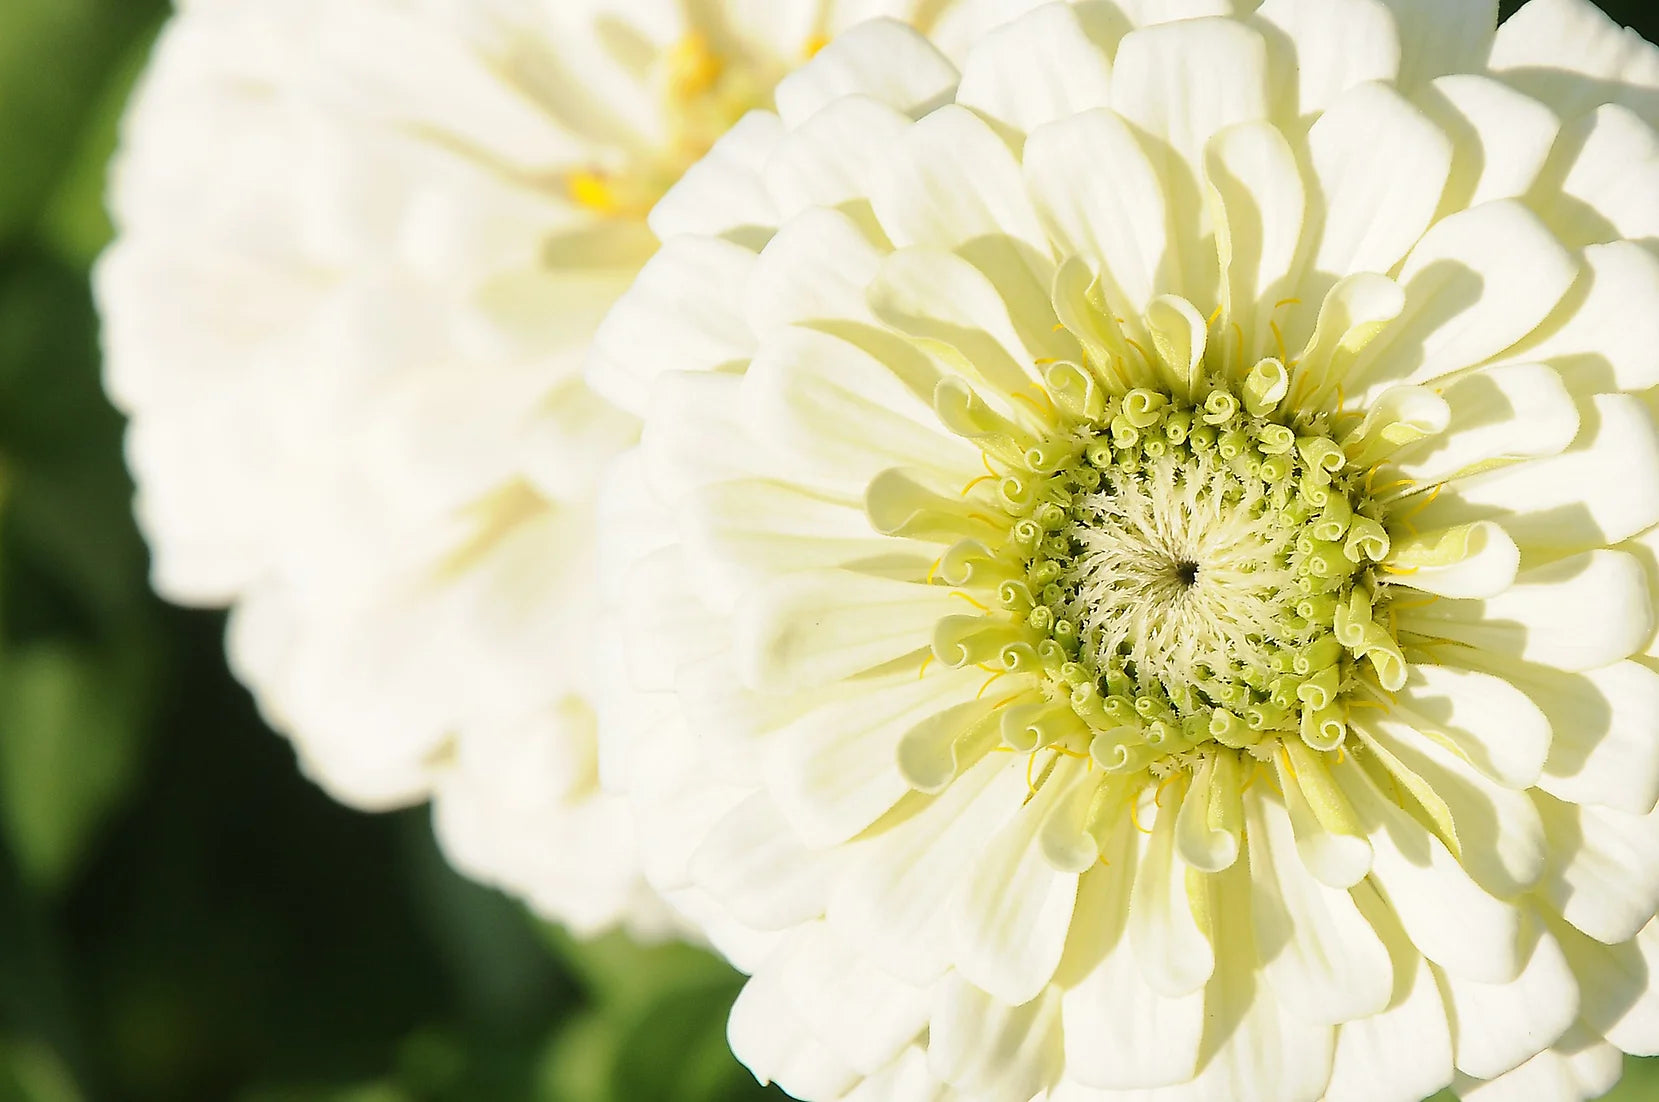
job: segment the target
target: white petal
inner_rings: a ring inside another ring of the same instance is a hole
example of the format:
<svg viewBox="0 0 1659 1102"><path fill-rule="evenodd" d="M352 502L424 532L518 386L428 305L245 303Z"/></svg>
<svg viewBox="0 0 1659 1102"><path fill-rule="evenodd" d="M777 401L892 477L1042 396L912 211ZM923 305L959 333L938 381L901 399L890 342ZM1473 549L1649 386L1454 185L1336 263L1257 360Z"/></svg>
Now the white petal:
<svg viewBox="0 0 1659 1102"><path fill-rule="evenodd" d="M1273 66L1276 72L1295 73L1298 86L1291 90L1292 115L1306 116L1327 110L1333 101L1354 84L1370 81L1390 82L1398 75L1401 58L1399 37L1391 14L1382 0L1267 0L1255 11L1256 18L1272 25L1284 37L1293 56ZM1276 44L1276 36L1269 36L1270 47Z"/></svg>
<svg viewBox="0 0 1659 1102"><path fill-rule="evenodd" d="M754 476L756 471L767 471L766 455L741 418L741 376L713 371L663 371L648 385L645 423L638 453L654 500L690 493L721 480ZM650 546L639 541L646 533L631 530L626 535L629 548ZM658 506L649 522L656 527L670 511ZM657 545L666 541L660 533L653 538ZM603 494L600 499L602 509L608 502ZM615 564L602 562L602 570ZM675 417L661 415L673 410Z"/></svg>
<svg viewBox="0 0 1659 1102"><path fill-rule="evenodd" d="M872 322L865 305L865 289L878 272L882 255L850 217L835 210L812 208L788 220L760 253L749 289L747 316L755 333L763 339L775 329L804 322L834 319Z"/></svg>
<svg viewBox="0 0 1659 1102"><path fill-rule="evenodd" d="M1307 138L1317 186L1314 207L1321 234L1312 267L1332 278L1363 271L1389 273L1426 232L1438 209L1452 162L1452 143L1423 113L1386 85L1364 84L1346 91L1314 124Z"/></svg>
<svg viewBox="0 0 1659 1102"><path fill-rule="evenodd" d="M1142 28L1124 37L1114 63L1113 106L1117 113L1159 142L1154 158L1175 210L1197 210L1203 151L1212 135L1235 123L1264 120L1269 116L1268 52L1260 34L1235 21L1216 19L1196 19ZM1165 292L1181 294L1207 314L1216 302L1218 274L1213 249L1207 249L1199 226L1180 225L1179 279L1163 284Z"/></svg>
<svg viewBox="0 0 1659 1102"><path fill-rule="evenodd" d="M1623 1069L1623 1058L1619 1050L1580 1026L1573 1029L1556 1047L1539 1054L1519 1068L1496 1080L1481 1082L1460 1078L1455 1085L1459 1097L1469 1102L1582 1102L1602 1096L1616 1084Z"/></svg>
<svg viewBox="0 0 1659 1102"><path fill-rule="evenodd" d="M929 991L901 982L872 964L819 921L797 928L766 963L764 971L777 973L777 981L797 1016L833 1055L864 1075L876 1074L901 1054L928 1025Z"/></svg>
<svg viewBox="0 0 1659 1102"><path fill-rule="evenodd" d="M1027 195L1018 159L987 122L966 108L948 105L912 126L892 151L870 197L878 220L896 246L922 246L955 251L981 271L1009 306L1014 325L1035 357L1063 358L1072 351L1054 331L1050 293L1054 274L1049 244Z"/></svg>
<svg viewBox="0 0 1659 1102"><path fill-rule="evenodd" d="M1010 309L994 284L976 267L953 253L929 247L910 247L888 255L875 282L867 290L871 310L888 325L911 337L955 351L965 372L971 372L1005 394L1024 392L1036 381L1024 365L1042 353L1026 351L1025 336L1016 331Z"/></svg>
<svg viewBox="0 0 1659 1102"><path fill-rule="evenodd" d="M807 65L781 80L773 95L785 127L792 130L834 100L847 95L866 95L906 114L918 115L945 101L955 89L958 74L953 66L924 36L899 22L882 18L854 26L831 42Z"/></svg>
<svg viewBox="0 0 1659 1102"><path fill-rule="evenodd" d="M1350 760L1332 771L1370 831L1374 854L1371 879L1390 904L1417 949L1430 960L1457 974L1499 984L1513 979L1521 970L1519 911L1481 891L1437 837L1387 799L1358 765Z"/></svg>
<svg viewBox="0 0 1659 1102"><path fill-rule="evenodd" d="M1244 798L1248 825L1252 918L1258 956L1276 996L1296 1016L1315 1023L1337 1024L1378 1014L1390 1004L1394 981L1389 953L1346 892L1320 884L1304 867L1297 852L1290 817L1282 805L1257 788Z"/></svg>
<svg viewBox="0 0 1659 1102"><path fill-rule="evenodd" d="M1659 923L1650 923L1634 940L1618 945L1606 945L1579 933L1563 922L1556 922L1552 927L1580 984L1581 1012L1587 1026L1630 1054L1645 1056L1659 1055L1659 968Z"/></svg>
<svg viewBox="0 0 1659 1102"><path fill-rule="evenodd" d="M1644 107L1649 121L1659 125L1654 92L1659 89L1659 51L1637 32L1621 27L1588 0L1531 0L1501 25L1493 45L1490 68L1508 81L1546 103L1567 119L1579 116L1611 98L1632 107Z"/></svg>
<svg viewBox="0 0 1659 1102"><path fill-rule="evenodd" d="M773 476L790 475L852 495L860 494L879 472L897 466L936 472L953 483L980 464L978 450L942 429L931 408L885 364L857 345L804 325L772 334L743 376L742 396L746 419L789 465L780 471L783 460L773 461Z"/></svg>
<svg viewBox="0 0 1659 1102"><path fill-rule="evenodd" d="M1484 369L1460 377L1444 389L1443 396L1452 414L1445 431L1401 450L1392 460L1402 476L1430 484L1497 460L1538 457L1557 454L1570 447L1580 430L1580 412L1556 372L1539 364L1518 364Z"/></svg>
<svg viewBox="0 0 1659 1102"><path fill-rule="evenodd" d="M1451 1033L1442 996L1427 962L1419 955L1373 888L1362 884L1354 891L1355 901L1388 948L1393 965L1393 990L1388 1009L1379 1015L1345 1024L1339 1031L1332 1076L1324 1102L1403 1102L1423 1098L1448 1085L1454 1078ZM1400 1060L1401 1053L1411 1053L1410 1060Z"/></svg>
<svg viewBox="0 0 1659 1102"><path fill-rule="evenodd" d="M643 416L651 379L668 369L707 370L749 358L754 340L735 305L741 300L729 294L731 288L744 286L756 261L754 252L719 238L684 238L669 243L648 263L596 332L587 371L589 383L601 396L628 411Z"/></svg>
<svg viewBox="0 0 1659 1102"><path fill-rule="evenodd" d="M1575 444L1565 452L1456 481L1420 517L1425 526L1489 519L1498 521L1524 550L1569 551L1614 545L1659 523L1659 431L1641 400L1628 394L1596 394L1591 408L1582 411L1583 425Z"/></svg>
<svg viewBox="0 0 1659 1102"><path fill-rule="evenodd" d="M1051 979L1060 960L1076 899L1078 874L1058 871L1048 862L1038 842L1039 831L1058 800L1064 799L1074 778L1058 767L1048 781L986 847L955 905L953 928L957 970L965 979L1009 1006L1020 1006L1037 997Z"/></svg>
<svg viewBox="0 0 1659 1102"><path fill-rule="evenodd" d="M907 672L878 685L845 686L840 693L773 736L766 759L766 777L781 811L808 846L819 848L843 843L863 831L896 804L911 789L897 764L897 749L905 734L918 724L969 697L976 678L956 671L941 671L923 679Z"/></svg>
<svg viewBox="0 0 1659 1102"><path fill-rule="evenodd" d="M1557 798L1575 803L1603 805L1634 814L1647 814L1659 799L1659 674L1636 662L1623 662L1577 676L1534 667L1523 667L1505 676L1534 699L1550 718L1554 733L1550 754L1539 787Z"/></svg>
<svg viewBox="0 0 1659 1102"><path fill-rule="evenodd" d="M1336 1030L1307 1023L1290 1009L1274 990L1263 984L1249 925L1249 873L1241 863L1209 879L1209 913L1217 917L1216 973L1208 992L1205 1050L1210 1054L1191 1087L1173 1089L1171 1096L1203 1102L1314 1102L1322 1097L1331 1074Z"/></svg>
<svg viewBox="0 0 1659 1102"><path fill-rule="evenodd" d="M1023 768L1004 755L990 754L965 772L915 816L860 845L861 851L834 887L828 914L831 925L846 939L860 945L880 966L916 984L936 980L952 962L948 909L993 836L1013 817L1026 793Z"/></svg>
<svg viewBox="0 0 1659 1102"><path fill-rule="evenodd" d="M763 1083L775 1082L799 1098L835 1097L850 1089L860 1078L855 1070L835 1058L793 1011L775 970L763 969L748 981L734 1004L728 1024L728 1041L735 1056Z"/></svg>
<svg viewBox="0 0 1659 1102"><path fill-rule="evenodd" d="M1301 174L1291 147L1276 127L1266 123L1245 123L1219 132L1205 149L1205 181L1219 207L1215 215L1217 247L1222 267L1222 300L1228 318L1241 324L1245 333L1244 363L1250 363L1275 349L1270 324L1278 303L1293 295L1293 269L1302 238L1306 209Z"/></svg>
<svg viewBox="0 0 1659 1102"><path fill-rule="evenodd" d="M1408 298L1406 312L1372 348L1377 352L1373 390L1385 382L1426 382L1493 357L1532 332L1551 313L1577 278L1578 264L1531 211L1508 199L1451 215L1430 228L1406 260L1401 276Z"/></svg>
<svg viewBox="0 0 1659 1102"><path fill-rule="evenodd" d="M1464 209L1500 199L1526 197L1542 173L1561 128L1560 118L1546 106L1487 76L1462 73L1438 77L1416 101L1452 140L1455 153L1443 209L1447 211Z"/></svg>
<svg viewBox="0 0 1659 1102"><path fill-rule="evenodd" d="M784 929L822 914L838 855L821 855L807 849L779 813L770 795L760 792L750 797L719 820L703 839L691 860L690 877L746 924L763 929Z"/></svg>
<svg viewBox="0 0 1659 1102"><path fill-rule="evenodd" d="M1575 672L1599 668L1641 651L1654 634L1654 617L1644 571L1632 556L1598 549L1521 573L1515 585L1499 596L1485 601L1446 600L1399 616L1401 629L1432 637L1449 638L1486 651Z"/></svg>
<svg viewBox="0 0 1659 1102"><path fill-rule="evenodd" d="M1463 1074L1489 1080L1513 1069L1557 1042L1578 1017L1578 986L1556 939L1541 928L1526 937L1536 939L1522 973L1510 983L1483 984L1450 974L1442 976L1454 1028L1456 1066Z"/></svg>
<svg viewBox="0 0 1659 1102"><path fill-rule="evenodd" d="M929 1060L933 1072L972 1098L993 1102L1027 1102L1058 1078L1062 1067L1059 991L1051 986L1024 1006L1004 1005L953 973L937 986L930 1029Z"/></svg>
<svg viewBox="0 0 1659 1102"><path fill-rule="evenodd" d="M1541 891L1568 922L1585 934L1611 945L1631 939L1659 912L1659 823L1652 814L1633 815L1607 808L1566 804L1541 796L1537 799L1549 830L1551 863Z"/></svg>
<svg viewBox="0 0 1659 1102"><path fill-rule="evenodd" d="M1638 391L1659 383L1659 315L1648 306L1659 297L1659 259L1641 244L1630 240L1586 246L1580 279L1549 320L1513 354L1520 357L1550 363L1562 372L1577 393L1595 393L1610 390Z"/></svg>
<svg viewBox="0 0 1659 1102"><path fill-rule="evenodd" d="M1178 998L1204 987L1215 967L1214 951L1194 917L1188 893L1188 867L1175 850L1175 828L1181 805L1180 785L1166 790L1151 834L1140 857L1130 905L1130 936L1139 970L1152 989L1166 998Z"/></svg>
<svg viewBox="0 0 1659 1102"><path fill-rule="evenodd" d="M887 149L901 138L911 122L908 115L876 99L860 95L851 95L834 100L782 137L762 170L766 186L781 216L786 220L812 207L859 206L870 193Z"/></svg>
<svg viewBox="0 0 1659 1102"><path fill-rule="evenodd" d="M1199 767L1191 782L1176 822L1176 851L1189 866L1201 872L1214 873L1230 867L1240 854L1239 831L1213 827L1210 822L1209 813L1217 782L1215 759L1209 759ZM1218 783L1233 783L1225 780Z"/></svg>
<svg viewBox="0 0 1659 1102"><path fill-rule="evenodd" d="M1413 664L1405 688L1398 694L1397 709L1404 721L1421 730L1432 731L1450 741L1477 768L1497 782L1519 790L1536 785L1551 747L1552 725L1545 713L1516 686L1498 676L1449 666Z"/></svg>
<svg viewBox="0 0 1659 1102"><path fill-rule="evenodd" d="M1498 19L1498 0L1384 0L1393 13L1401 36L1402 56L1399 84L1409 91L1443 74L1482 71L1491 48Z"/></svg>
<svg viewBox="0 0 1659 1102"><path fill-rule="evenodd" d="M1094 950L1102 955L1098 963L1066 991L1063 1005L1067 1074L1092 1087L1117 1090L1172 1085L1188 1081L1197 1070L1205 1001L1204 989L1176 999L1164 999L1147 985L1136 965L1126 929L1138 842L1129 834L1134 828L1125 822L1104 856L1112 863L1087 874L1080 885L1073 939L1092 941ZM1081 945L1067 950L1090 954Z"/></svg>
<svg viewBox="0 0 1659 1102"><path fill-rule="evenodd" d="M894 540L874 534L862 509L843 501L778 482L747 479L723 481L691 491L680 515L682 538L710 603L724 609L734 607L740 598L761 580L809 569L831 569L896 551Z"/></svg>
<svg viewBox="0 0 1659 1102"><path fill-rule="evenodd" d="M930 646L934 622L963 606L948 599L950 591L942 587L899 582L843 571L818 571L783 579L752 595L740 612L733 631L746 685L769 692L820 685L856 674Z"/></svg>
<svg viewBox="0 0 1659 1102"><path fill-rule="evenodd" d="M1547 196L1540 200L1551 224L1564 241L1575 246L1625 239L1638 240L1659 235L1659 134L1637 114L1617 104L1607 104L1566 128L1557 149L1555 161L1569 160L1563 177L1559 166L1552 165L1550 182L1559 177L1562 198L1550 204Z"/></svg>
<svg viewBox="0 0 1659 1102"><path fill-rule="evenodd" d="M647 222L659 240L667 241L682 235L721 236L757 228L762 234L776 224L779 216L765 187L761 169L783 134L777 117L770 112L754 111L745 116L720 138L708 154L691 166L653 208Z"/></svg>
<svg viewBox="0 0 1659 1102"><path fill-rule="evenodd" d="M908 129L902 142L891 150L892 161L872 197L879 218L896 246L921 245L950 249L987 235L1008 235L1041 252L1047 244L1024 192L1018 163L1008 146L985 121L967 109L951 105L934 112Z"/></svg>
<svg viewBox="0 0 1659 1102"><path fill-rule="evenodd" d="M1046 5L987 34L975 44L964 63L956 101L1019 133L1027 133L1042 124L1110 103L1111 61L1086 33L1076 9L1062 5Z"/></svg>
<svg viewBox="0 0 1659 1102"><path fill-rule="evenodd" d="M1120 117L1110 111L1096 110L1055 122L1034 131L1026 142L1023 160L1027 186L1039 213L1062 254L1082 256L1102 278L1108 302L1126 317L1143 315L1164 282L1169 240L1163 189L1157 173L1138 140ZM1112 188L1089 186L1099 164L1113 165Z"/></svg>
<svg viewBox="0 0 1659 1102"><path fill-rule="evenodd" d="M1493 782L1431 738L1389 717L1357 720L1355 730L1368 740L1374 739L1422 779L1446 805L1460 845L1461 864L1479 886L1496 897L1508 898L1521 894L1541 878L1547 857L1542 819L1526 793Z"/></svg>
<svg viewBox="0 0 1659 1102"><path fill-rule="evenodd" d="M1390 584L1444 597L1483 599L1498 595L1514 583L1521 565L1521 551L1511 536L1495 522L1484 521L1451 529L1435 529L1394 544L1390 565L1415 571L1390 578ZM1410 562L1410 553L1419 546L1437 553L1443 542L1454 536L1462 541L1463 558L1445 565L1423 566Z"/></svg>

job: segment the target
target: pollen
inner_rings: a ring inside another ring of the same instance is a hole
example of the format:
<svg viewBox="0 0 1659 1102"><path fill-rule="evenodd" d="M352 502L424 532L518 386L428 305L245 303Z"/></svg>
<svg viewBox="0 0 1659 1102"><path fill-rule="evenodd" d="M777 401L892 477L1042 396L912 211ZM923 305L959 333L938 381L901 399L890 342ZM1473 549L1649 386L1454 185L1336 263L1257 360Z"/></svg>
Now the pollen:
<svg viewBox="0 0 1659 1102"><path fill-rule="evenodd" d="M682 101L695 99L712 91L720 81L726 70L726 62L713 48L706 35L695 30L683 38L670 50L667 59L668 84L672 96Z"/></svg>

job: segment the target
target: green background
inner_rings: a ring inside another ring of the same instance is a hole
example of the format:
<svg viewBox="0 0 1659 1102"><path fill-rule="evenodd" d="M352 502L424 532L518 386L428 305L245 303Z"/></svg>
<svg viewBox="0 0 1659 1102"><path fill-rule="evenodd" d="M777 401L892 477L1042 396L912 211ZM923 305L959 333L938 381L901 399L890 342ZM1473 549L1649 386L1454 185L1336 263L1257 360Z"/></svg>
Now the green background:
<svg viewBox="0 0 1659 1102"><path fill-rule="evenodd" d="M266 730L223 664L223 616L167 608L147 591L145 551L132 525L117 415L102 400L87 268L110 232L101 207L102 176L122 102L165 12L160 0L0 0L0 1102L235 1100L242 1102L742 1102L782 1096L758 1089L724 1049L724 1015L739 981L722 963L684 947L640 948L614 937L579 951L509 900L460 879L437 856L425 811L364 817L335 806L299 776L286 743ZM1616 1099L1659 1099L1659 1065L1635 1061ZM1636 0L1609 9L1659 39L1659 9Z"/></svg>

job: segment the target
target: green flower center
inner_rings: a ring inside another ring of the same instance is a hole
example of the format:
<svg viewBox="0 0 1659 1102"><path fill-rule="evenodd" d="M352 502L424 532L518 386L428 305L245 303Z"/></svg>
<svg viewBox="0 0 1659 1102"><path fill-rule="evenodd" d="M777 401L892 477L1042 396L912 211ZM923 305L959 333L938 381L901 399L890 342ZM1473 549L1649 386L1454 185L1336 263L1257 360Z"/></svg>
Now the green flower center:
<svg viewBox="0 0 1659 1102"><path fill-rule="evenodd" d="M1000 587L1002 606L1037 637L1034 655L1055 700L1064 699L1094 733L1094 757L1127 772L1215 744L1243 750L1271 737L1298 736L1313 750L1332 751L1344 741L1352 691L1404 664L1388 622L1377 566L1390 550L1381 505L1339 443L1331 415L1261 409L1255 416L1225 384L1217 382L1193 405L1145 388L1105 401L1103 412L1028 450L1029 475L1004 479L1000 498L1012 521L1004 555L1021 563L1020 575Z"/></svg>

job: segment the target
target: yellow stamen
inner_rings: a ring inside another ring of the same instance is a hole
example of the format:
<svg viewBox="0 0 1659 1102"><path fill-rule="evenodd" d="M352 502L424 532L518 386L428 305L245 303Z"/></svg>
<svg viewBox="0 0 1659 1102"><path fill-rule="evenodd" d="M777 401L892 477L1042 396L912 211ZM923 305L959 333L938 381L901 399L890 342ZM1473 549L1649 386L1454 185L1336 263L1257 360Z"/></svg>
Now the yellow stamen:
<svg viewBox="0 0 1659 1102"><path fill-rule="evenodd" d="M693 99L710 91L719 81L725 70L725 62L714 50L707 37L701 31L694 31L684 37L669 50L667 55L669 88L675 98L682 101Z"/></svg>
<svg viewBox="0 0 1659 1102"><path fill-rule="evenodd" d="M935 655L930 651L922 663L918 675L918 680L924 679L928 670L935 659Z"/></svg>
<svg viewBox="0 0 1659 1102"><path fill-rule="evenodd" d="M1001 476L990 474L978 477L967 483L965 487L960 491L960 496L965 497L977 487L982 484L989 481L994 481Z"/></svg>
<svg viewBox="0 0 1659 1102"><path fill-rule="evenodd" d="M815 57L832 41L829 36L820 32L814 34L807 39L802 50L803 56L807 61Z"/></svg>
<svg viewBox="0 0 1659 1102"><path fill-rule="evenodd" d="M982 699L991 686L1004 676L1006 676L1008 671L1002 671L993 675L984 683L979 691L976 695L976 700ZM995 707L1004 706L1000 704Z"/></svg>
<svg viewBox="0 0 1659 1102"><path fill-rule="evenodd" d="M566 189L568 197L577 204L599 215L610 216L622 213L625 207L612 181L606 176L595 170L582 170L571 173L566 180Z"/></svg>
<svg viewBox="0 0 1659 1102"><path fill-rule="evenodd" d="M953 590L949 596L960 598L983 612L988 614L990 610L988 607L969 595L959 590Z"/></svg>
<svg viewBox="0 0 1659 1102"><path fill-rule="evenodd" d="M1405 521L1416 516L1429 507L1438 499L1445 487L1445 482L1435 486L1426 498L1417 504L1409 511L1400 515L1396 520Z"/></svg>

